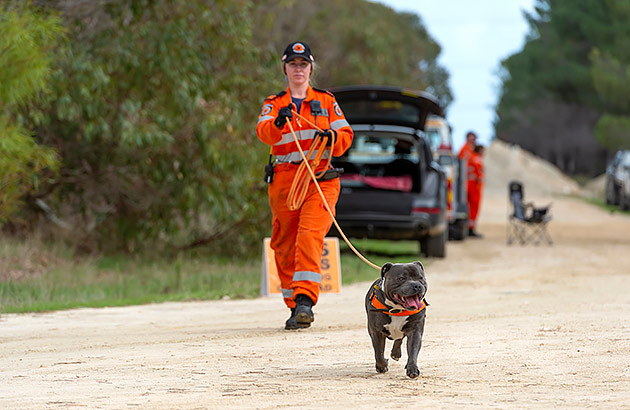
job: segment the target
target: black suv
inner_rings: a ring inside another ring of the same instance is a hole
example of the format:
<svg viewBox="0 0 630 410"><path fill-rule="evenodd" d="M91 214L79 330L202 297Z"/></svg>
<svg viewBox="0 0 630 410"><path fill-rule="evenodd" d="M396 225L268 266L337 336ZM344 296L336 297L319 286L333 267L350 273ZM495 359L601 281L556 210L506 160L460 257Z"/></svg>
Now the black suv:
<svg viewBox="0 0 630 410"><path fill-rule="evenodd" d="M388 86L348 86L332 90L354 132L353 144L344 155L333 160L333 166L344 169L341 179L341 192L337 207L337 219L342 230L350 237L396 240L419 240L421 254L431 257L445 257L448 232L446 216L446 177L435 161L428 141L423 131L428 114L444 115L435 96L424 92ZM330 234L337 233L334 227Z"/></svg>

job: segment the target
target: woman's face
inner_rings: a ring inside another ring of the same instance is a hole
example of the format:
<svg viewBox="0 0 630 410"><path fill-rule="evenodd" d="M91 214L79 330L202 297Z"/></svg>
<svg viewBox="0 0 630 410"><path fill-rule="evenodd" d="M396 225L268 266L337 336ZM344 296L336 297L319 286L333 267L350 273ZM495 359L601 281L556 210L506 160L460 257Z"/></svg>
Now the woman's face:
<svg viewBox="0 0 630 410"><path fill-rule="evenodd" d="M285 64L286 70L286 74L290 85L302 85L309 82L310 75L312 71L312 66L305 58L298 57Z"/></svg>

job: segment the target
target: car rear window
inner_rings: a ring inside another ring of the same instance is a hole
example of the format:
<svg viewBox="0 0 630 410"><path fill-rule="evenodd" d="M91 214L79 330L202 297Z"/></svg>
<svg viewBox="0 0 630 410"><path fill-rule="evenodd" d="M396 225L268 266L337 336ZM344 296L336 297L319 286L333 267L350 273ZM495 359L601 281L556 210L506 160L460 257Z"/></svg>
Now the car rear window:
<svg viewBox="0 0 630 410"><path fill-rule="evenodd" d="M418 145L406 139L402 139L386 133L368 132L355 132L352 145L348 152L348 160L355 163L383 163L390 162L396 159L405 159L415 163L419 163Z"/></svg>

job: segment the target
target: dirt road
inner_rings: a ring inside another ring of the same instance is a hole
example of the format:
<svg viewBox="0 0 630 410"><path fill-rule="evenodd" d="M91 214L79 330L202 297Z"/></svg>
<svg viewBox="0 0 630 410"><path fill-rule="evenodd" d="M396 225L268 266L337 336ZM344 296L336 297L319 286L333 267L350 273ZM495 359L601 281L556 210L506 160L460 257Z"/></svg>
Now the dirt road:
<svg viewBox="0 0 630 410"><path fill-rule="evenodd" d="M448 244L448 258L429 262L427 270L429 307L423 347L419 358L420 378L409 380L404 372L405 351L399 363L391 360L389 373L376 374L362 300L369 283L344 287L341 295L321 297L313 328L289 333L281 329L287 314L278 298L190 303L171 303L124 308L86 309L40 314L0 316L0 409L108 408L185 409L376 408L630 408L630 217L608 213L574 199L551 195L549 181L529 182L530 192L553 199L553 221L550 228L554 246L506 246L505 241L506 202L505 181L509 173L496 174L489 158L488 182L479 225L486 238Z"/></svg>

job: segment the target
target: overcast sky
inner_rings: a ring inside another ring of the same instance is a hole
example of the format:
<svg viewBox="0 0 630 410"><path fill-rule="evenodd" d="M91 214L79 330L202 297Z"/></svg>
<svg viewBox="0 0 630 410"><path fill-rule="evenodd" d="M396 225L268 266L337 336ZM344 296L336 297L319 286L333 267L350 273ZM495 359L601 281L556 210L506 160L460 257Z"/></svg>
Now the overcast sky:
<svg viewBox="0 0 630 410"><path fill-rule="evenodd" d="M487 145L494 134L493 123L500 84L498 73L501 60L521 49L529 28L522 14L522 10L532 11L536 0L377 0L399 11L411 12L420 15L429 33L443 47L438 62L448 70L450 75L449 84L455 97L447 112L447 118L453 129L454 144L457 150L463 143L465 133L469 130L475 130L482 144Z"/></svg>

